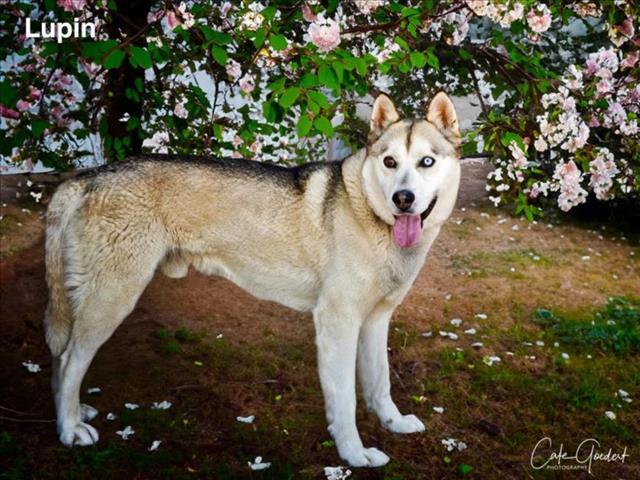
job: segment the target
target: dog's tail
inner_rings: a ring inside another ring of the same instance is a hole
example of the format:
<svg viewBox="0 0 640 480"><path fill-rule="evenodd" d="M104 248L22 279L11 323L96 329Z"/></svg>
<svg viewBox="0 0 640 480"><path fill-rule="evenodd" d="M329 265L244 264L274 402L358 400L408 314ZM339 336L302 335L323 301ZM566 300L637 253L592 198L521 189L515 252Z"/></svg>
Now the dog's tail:
<svg viewBox="0 0 640 480"><path fill-rule="evenodd" d="M83 200L84 187L81 183L73 180L61 185L51 199L47 212L46 223L45 259L46 267L46 278L49 290L49 301L44 319L46 339L53 355L57 357L64 351L69 341L73 318L70 304L65 284L65 235L71 219L77 211Z"/></svg>

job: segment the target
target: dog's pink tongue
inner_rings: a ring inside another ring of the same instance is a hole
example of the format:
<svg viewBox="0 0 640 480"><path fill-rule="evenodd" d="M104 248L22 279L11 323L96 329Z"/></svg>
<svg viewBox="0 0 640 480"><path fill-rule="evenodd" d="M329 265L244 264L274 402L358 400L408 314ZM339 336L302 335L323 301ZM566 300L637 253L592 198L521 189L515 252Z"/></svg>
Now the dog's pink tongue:
<svg viewBox="0 0 640 480"><path fill-rule="evenodd" d="M396 217L393 227L393 237L396 244L401 247L411 247L418 243L421 233L421 220L420 215L405 215Z"/></svg>

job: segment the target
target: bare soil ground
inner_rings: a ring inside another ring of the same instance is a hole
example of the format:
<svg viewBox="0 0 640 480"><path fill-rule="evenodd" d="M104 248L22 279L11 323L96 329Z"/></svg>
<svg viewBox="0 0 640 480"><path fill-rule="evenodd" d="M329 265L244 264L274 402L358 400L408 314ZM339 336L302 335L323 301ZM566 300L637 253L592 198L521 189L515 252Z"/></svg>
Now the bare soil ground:
<svg viewBox="0 0 640 480"><path fill-rule="evenodd" d="M640 410L640 369L637 354L617 355L605 350L553 345L552 337L533 321L535 310L542 307L581 320L603 305L609 296L638 295L640 283L640 248L620 232L558 222L531 224L489 207L483 199L483 166L466 166L460 204L443 231L413 289L395 315L390 337L393 395L401 410L417 414L428 426L424 434L401 436L385 431L359 402L358 423L364 444L382 449L393 459L385 469L353 471L351 479L494 478L587 478L587 471L534 470L529 463L534 445L545 435L571 452L583 439L597 438L603 450L628 448L626 462L593 462L593 478L640 478ZM316 370L313 326L310 317L269 302L258 301L229 282L191 272L185 279L172 280L157 274L132 314L98 354L84 382L81 398L101 411L93 423L102 435L97 447L66 449L57 442L49 383L51 363L41 323L48 296L43 273L42 209L31 202L17 203L5 195L0 229L0 478L324 478L323 467L341 464L326 429L321 392ZM272 464L266 471L252 472L246 464L259 455ZM448 451L441 440L451 438L465 442L467 449ZM130 424L136 433L125 441L115 433ZM618 389L627 390L635 402L626 404L615 395ZM31 373L21 364L29 360L40 365L42 372ZM152 410L152 402L171 401L169 410ZM256 415L253 425L237 422L238 415ZM154 439L162 442L157 452L147 451ZM616 421L605 418L605 410L616 412ZM441 336L440 331L455 332L457 339ZM125 409L126 402L140 404L137 410ZM100 394L87 394L90 387L100 387ZM458 328L449 322L456 317L463 321ZM490 367L489 356L501 357ZM105 417L110 411L118 417L113 421Z"/></svg>

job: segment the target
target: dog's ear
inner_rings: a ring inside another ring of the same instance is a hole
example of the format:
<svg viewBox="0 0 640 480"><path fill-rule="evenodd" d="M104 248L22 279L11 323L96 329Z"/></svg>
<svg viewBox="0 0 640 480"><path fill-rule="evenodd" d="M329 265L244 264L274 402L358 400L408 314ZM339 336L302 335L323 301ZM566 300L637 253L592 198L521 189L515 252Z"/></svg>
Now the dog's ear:
<svg viewBox="0 0 640 480"><path fill-rule="evenodd" d="M399 120L399 115L393 103L389 97L381 93L376 99L374 103L370 124L370 131L369 138L376 138L381 134L383 130L391 124Z"/></svg>
<svg viewBox="0 0 640 480"><path fill-rule="evenodd" d="M428 108L427 116L427 120L436 126L441 133L452 143L456 146L460 145L461 141L457 117L453 103L444 92L439 92L432 100Z"/></svg>

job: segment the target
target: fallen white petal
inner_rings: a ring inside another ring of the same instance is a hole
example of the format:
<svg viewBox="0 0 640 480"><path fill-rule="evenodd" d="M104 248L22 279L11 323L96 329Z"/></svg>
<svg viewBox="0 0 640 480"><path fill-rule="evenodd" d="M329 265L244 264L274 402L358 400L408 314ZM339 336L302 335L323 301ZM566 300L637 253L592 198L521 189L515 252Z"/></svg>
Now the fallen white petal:
<svg viewBox="0 0 640 480"><path fill-rule="evenodd" d="M256 457L253 463L252 462L248 462L249 467L254 471L258 471L266 469L270 467L272 463L268 462L262 462L262 458L263 457L260 456Z"/></svg>
<svg viewBox="0 0 640 480"><path fill-rule="evenodd" d="M126 403L124 404L125 408L126 408L130 410L134 410L138 408L139 408L139 406L138 404L130 403Z"/></svg>
<svg viewBox="0 0 640 480"><path fill-rule="evenodd" d="M106 419L110 421L112 421L116 419L117 417L116 415L110 412L106 415Z"/></svg>
<svg viewBox="0 0 640 480"><path fill-rule="evenodd" d="M165 410L169 409L172 405L172 403L165 400L159 403L157 402L153 402L152 409L161 410Z"/></svg>
<svg viewBox="0 0 640 480"><path fill-rule="evenodd" d="M127 440L129 436L133 435L135 433L135 429L134 431L131 426L126 426L124 430L117 431L116 434L122 437L123 440Z"/></svg>
<svg viewBox="0 0 640 480"><path fill-rule="evenodd" d="M427 338L432 337L432 332L430 331L426 332L424 332L420 335L423 337ZM329 468L333 468L331 467L326 467Z"/></svg>
<svg viewBox="0 0 640 480"><path fill-rule="evenodd" d="M343 480L350 476L352 472L345 467L339 466L336 467L328 466L324 468L324 473L327 479L328 480Z"/></svg>
<svg viewBox="0 0 640 480"><path fill-rule="evenodd" d="M239 422L249 424L253 423L255 419L255 416L253 415L249 415L251 416L237 416L236 419Z"/></svg>
<svg viewBox="0 0 640 480"><path fill-rule="evenodd" d="M479 313L474 316L477 318L483 320L487 319L487 314L483 313Z"/></svg>
<svg viewBox="0 0 640 480"><path fill-rule="evenodd" d="M619 389L617 392L618 396L621 396L619 397L624 398L629 397L629 393L626 391L622 389Z"/></svg>
<svg viewBox="0 0 640 480"><path fill-rule="evenodd" d="M481 342L475 342L471 344L472 347L478 349L483 347L483 343Z"/></svg>
<svg viewBox="0 0 640 480"><path fill-rule="evenodd" d="M443 407L435 406L434 405L433 410L437 413L442 414L444 412L444 408Z"/></svg>
<svg viewBox="0 0 640 480"><path fill-rule="evenodd" d="M39 365L28 360L27 362L23 362L22 365L31 373L37 373L41 372L41 368Z"/></svg>
<svg viewBox="0 0 640 480"><path fill-rule="evenodd" d="M472 335L475 335L477 332L475 328L471 328L466 330L463 332L466 334Z"/></svg>
<svg viewBox="0 0 640 480"><path fill-rule="evenodd" d="M616 414L614 412L610 411L606 411L605 414L606 417L611 420L615 420L616 418Z"/></svg>
<svg viewBox="0 0 640 480"><path fill-rule="evenodd" d="M489 366L491 366L495 363L497 362L501 362L501 358L497 356L487 356L483 357L483 362Z"/></svg>
<svg viewBox="0 0 640 480"><path fill-rule="evenodd" d="M151 445L148 449L148 451L157 451L162 442L159 440L154 440Z"/></svg>
<svg viewBox="0 0 640 480"><path fill-rule="evenodd" d="M455 318L450 321L450 322L453 326L458 327L462 324L462 320L458 318Z"/></svg>
<svg viewBox="0 0 640 480"><path fill-rule="evenodd" d="M101 388L99 387L90 387L92 388L88 388L87 391L88 394L96 394L101 392Z"/></svg>

